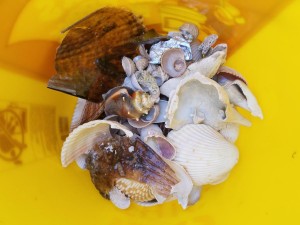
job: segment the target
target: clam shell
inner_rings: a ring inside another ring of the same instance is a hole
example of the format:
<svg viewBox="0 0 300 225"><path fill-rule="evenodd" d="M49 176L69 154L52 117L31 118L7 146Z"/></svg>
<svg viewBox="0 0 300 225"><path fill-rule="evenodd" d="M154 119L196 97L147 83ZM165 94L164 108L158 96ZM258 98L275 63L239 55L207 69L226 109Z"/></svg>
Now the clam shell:
<svg viewBox="0 0 300 225"><path fill-rule="evenodd" d="M121 179L116 180L115 187L117 187L120 191L131 199L135 201L144 202L155 200L155 196L153 195L151 187L147 184L138 182L133 180L124 178L119 178Z"/></svg>
<svg viewBox="0 0 300 225"><path fill-rule="evenodd" d="M162 70L170 76L173 77L177 77L181 75L185 72L186 68L186 63L184 57L184 53L181 49L177 48L173 48L173 49L166 50L162 55L161 60L161 66Z"/></svg>
<svg viewBox="0 0 300 225"><path fill-rule="evenodd" d="M211 55L202 59L202 60L195 62L189 65L187 69L188 72L186 73L192 73L199 72L204 76L211 78L216 74L220 66L224 63L225 63L226 57L226 51L218 51Z"/></svg>
<svg viewBox="0 0 300 225"><path fill-rule="evenodd" d="M177 130L187 124L191 124L198 121L211 126L216 130L220 130L228 122L250 125L248 123L230 104L228 96L225 90L216 82L198 73L193 74L195 75L191 75L182 80L170 97L169 99L167 113L166 127Z"/></svg>
<svg viewBox="0 0 300 225"><path fill-rule="evenodd" d="M166 159L170 160L174 158L176 153L175 147L170 143L162 133L162 132L158 126L153 124L141 129L141 137L144 142L148 145L158 154Z"/></svg>
<svg viewBox="0 0 300 225"><path fill-rule="evenodd" d="M104 140L107 138L111 137L110 128L122 130L128 137L134 136L132 132L126 129L126 127L118 123L113 121L99 120L94 120L79 126L70 133L63 145L61 153L61 162L63 167L66 167L80 156L83 154L87 154L90 150L94 148L95 140L100 141Z"/></svg>
<svg viewBox="0 0 300 225"><path fill-rule="evenodd" d="M209 126L202 124L194 125L196 124L189 124L177 131L173 130L168 134L168 138L175 147L176 149L176 155L173 161L184 167L196 186L200 186L208 184L213 184L223 180L224 176L228 174L237 162L239 154L237 149L234 145L227 141L225 139L222 135Z"/></svg>
<svg viewBox="0 0 300 225"><path fill-rule="evenodd" d="M95 119L99 118L102 113L103 113L104 109L104 104L103 102L99 103L96 103L88 101L84 99L78 98L76 106L74 111L70 128L70 131L72 131L77 127L80 125Z"/></svg>
<svg viewBox="0 0 300 225"><path fill-rule="evenodd" d="M135 73L137 69L134 62L129 58L124 56L122 59L122 66L127 76L130 76Z"/></svg>

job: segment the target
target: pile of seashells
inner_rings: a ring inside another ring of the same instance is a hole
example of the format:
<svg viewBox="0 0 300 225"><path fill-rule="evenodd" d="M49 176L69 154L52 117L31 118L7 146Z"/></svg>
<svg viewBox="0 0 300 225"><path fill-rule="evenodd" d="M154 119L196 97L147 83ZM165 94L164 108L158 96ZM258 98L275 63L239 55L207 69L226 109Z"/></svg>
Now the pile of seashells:
<svg viewBox="0 0 300 225"><path fill-rule="evenodd" d="M89 170L94 184L102 196L112 201L117 207L124 209L129 207L131 201L144 206L154 205L177 199L183 208L196 203L200 197L201 187L208 184L213 185L224 181L238 161L239 153L234 143L237 139L240 125L250 126L250 122L237 111L235 107L240 107L250 111L252 115L262 118L262 113L255 97L249 89L245 80L238 72L224 65L227 53L227 44L215 44L218 37L214 34L209 36L202 42L197 41L198 29L194 24L185 23L176 32L170 32L165 40L161 40L149 46L142 44L138 45L140 54L132 59L123 56L122 63L126 76L122 86L113 88L103 96L104 100L101 104L91 103L83 99L79 99L73 118L71 132L64 144L61 155L62 165L66 167L75 160L80 168ZM85 110L88 105L94 107L97 117L91 115ZM81 124L84 117L88 118L85 123Z"/></svg>

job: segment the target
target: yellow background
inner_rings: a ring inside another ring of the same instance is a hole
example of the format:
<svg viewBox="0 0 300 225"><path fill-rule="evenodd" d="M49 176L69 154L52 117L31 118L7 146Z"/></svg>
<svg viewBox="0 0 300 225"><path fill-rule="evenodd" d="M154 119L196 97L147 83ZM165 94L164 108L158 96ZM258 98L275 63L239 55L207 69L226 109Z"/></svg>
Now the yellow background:
<svg viewBox="0 0 300 225"><path fill-rule="evenodd" d="M204 188L200 202L184 211L176 202L166 204L149 208L144 208L132 205L130 209L123 211L116 208L98 194L90 180L88 172L80 170L77 166L73 165L66 169L61 167L58 154L9 169L0 171L0 224L67 224L144 225L163 224L186 225L196 224L207 225L300 224L300 146L299 142L300 112L299 64L300 16L300 1L293 1L258 32L244 45L232 55L226 64L240 71L247 79L250 87L257 97L264 113L264 121L254 119L245 114L253 123L252 128L242 128L237 144L240 151L240 160L227 181L219 185ZM1 99L36 104L43 104L56 106L57 114L71 116L75 99L69 96L46 89L45 83L34 81L4 69L0 69L0 81Z"/></svg>

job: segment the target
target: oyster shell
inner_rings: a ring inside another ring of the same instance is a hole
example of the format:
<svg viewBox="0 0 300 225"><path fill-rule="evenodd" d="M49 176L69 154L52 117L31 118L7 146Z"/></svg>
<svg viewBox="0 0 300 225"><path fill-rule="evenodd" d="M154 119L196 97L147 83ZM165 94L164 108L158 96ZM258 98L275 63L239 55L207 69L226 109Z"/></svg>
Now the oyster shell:
<svg viewBox="0 0 300 225"><path fill-rule="evenodd" d="M224 89L217 83L211 79L201 75L200 73L196 73L183 79L172 94L169 99L167 113L166 127L177 130L187 124L202 123L209 125L218 131L223 128L227 122L231 122L244 125L250 125L248 121L239 114L230 104L228 96Z"/></svg>
<svg viewBox="0 0 300 225"><path fill-rule="evenodd" d="M202 124L189 124L176 131L174 130L169 133L167 137L176 149L176 154L173 161L184 167L187 172L192 178L194 185L199 186L207 184L215 184L223 181L233 167L237 163L239 154L237 149L234 145L227 141L225 139L222 135L209 126Z"/></svg>

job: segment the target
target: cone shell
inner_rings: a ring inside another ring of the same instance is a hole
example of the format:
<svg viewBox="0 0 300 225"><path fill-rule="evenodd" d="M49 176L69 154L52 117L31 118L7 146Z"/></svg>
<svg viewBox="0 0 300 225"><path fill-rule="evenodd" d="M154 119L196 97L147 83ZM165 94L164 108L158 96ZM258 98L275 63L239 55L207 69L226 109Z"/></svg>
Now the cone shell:
<svg viewBox="0 0 300 225"><path fill-rule="evenodd" d="M184 53L181 49L175 48L171 49L170 49L164 52L161 58L161 64L162 70L170 76L173 77L177 77L181 75L185 72L186 68L186 63L184 57Z"/></svg>
<svg viewBox="0 0 300 225"><path fill-rule="evenodd" d="M175 147L177 152L173 161L184 167L187 172L191 177L195 186L200 186L208 184L214 184L224 180L224 176L228 174L237 162L239 154L237 148L232 144L224 139L222 135L209 126L202 124L197 125L193 124L190 124L177 131L172 131L168 134L168 138Z"/></svg>

